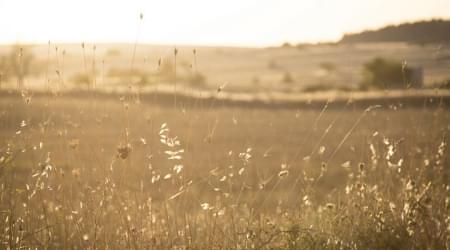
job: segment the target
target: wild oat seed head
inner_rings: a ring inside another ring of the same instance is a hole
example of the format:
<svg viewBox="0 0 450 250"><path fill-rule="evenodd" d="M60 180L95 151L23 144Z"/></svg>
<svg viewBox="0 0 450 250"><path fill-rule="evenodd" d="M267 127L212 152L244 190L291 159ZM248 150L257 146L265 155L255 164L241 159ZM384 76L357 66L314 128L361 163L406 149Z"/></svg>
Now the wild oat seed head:
<svg viewBox="0 0 450 250"><path fill-rule="evenodd" d="M326 206L327 209L331 210L335 208L335 204L331 203L327 203Z"/></svg>
<svg viewBox="0 0 450 250"><path fill-rule="evenodd" d="M131 152L132 148L130 144L126 144L128 145L120 145L117 149L117 156L124 160L128 157Z"/></svg>
<svg viewBox="0 0 450 250"><path fill-rule="evenodd" d="M322 162L321 166L321 170L324 171L326 170L327 166L328 165L324 162Z"/></svg>
<svg viewBox="0 0 450 250"><path fill-rule="evenodd" d="M283 170L279 172L278 175L279 178L284 178L288 176L289 172L288 170Z"/></svg>
<svg viewBox="0 0 450 250"><path fill-rule="evenodd" d="M359 170L360 172L364 171L365 165L365 164L361 162L360 164L359 162L358 168L359 166Z"/></svg>

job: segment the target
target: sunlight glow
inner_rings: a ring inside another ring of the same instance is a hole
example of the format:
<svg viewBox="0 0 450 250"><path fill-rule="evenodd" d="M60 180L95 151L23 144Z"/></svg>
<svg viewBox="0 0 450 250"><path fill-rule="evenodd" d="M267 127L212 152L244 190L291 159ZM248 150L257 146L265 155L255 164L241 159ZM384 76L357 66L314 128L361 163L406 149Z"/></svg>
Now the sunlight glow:
<svg viewBox="0 0 450 250"><path fill-rule="evenodd" d="M35 42L44 43L50 40L56 42L134 42L140 26L139 41L149 43L248 46L256 46L277 45L285 41L300 42L334 41L339 39L343 33L359 31L368 28L375 28L387 24L424 19L450 17L450 0L433 0L429 1L417 0L397 0L393 1L383 0L366 1L350 0L232 0L222 1L202 0L128 1L121 0L109 1L105 0L93 1L83 0L75 1L63 0L59 1L45 0L38 1L22 0L0 0L0 43L27 42ZM140 24L139 13L144 13L144 18Z"/></svg>

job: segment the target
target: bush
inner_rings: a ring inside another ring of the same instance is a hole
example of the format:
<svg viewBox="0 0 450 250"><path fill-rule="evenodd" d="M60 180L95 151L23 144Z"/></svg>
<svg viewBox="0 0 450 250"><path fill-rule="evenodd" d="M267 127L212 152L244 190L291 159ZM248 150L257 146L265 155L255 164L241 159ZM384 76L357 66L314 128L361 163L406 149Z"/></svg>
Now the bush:
<svg viewBox="0 0 450 250"><path fill-rule="evenodd" d="M387 89L406 88L408 84L412 78L413 73L413 69L399 62L389 60L381 58L376 58L365 64L363 70L364 78L361 84L361 88L364 89L374 88L381 89Z"/></svg>

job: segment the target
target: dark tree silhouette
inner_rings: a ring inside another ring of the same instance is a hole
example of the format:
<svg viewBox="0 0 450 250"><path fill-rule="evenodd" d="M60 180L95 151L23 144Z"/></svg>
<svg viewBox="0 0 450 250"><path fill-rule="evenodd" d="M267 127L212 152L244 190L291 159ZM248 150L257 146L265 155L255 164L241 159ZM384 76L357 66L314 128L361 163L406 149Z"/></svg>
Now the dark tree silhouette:
<svg viewBox="0 0 450 250"><path fill-rule="evenodd" d="M437 43L450 43L450 20L444 20L436 19L438 20L423 21L411 23L407 23L394 26L389 26L376 30L362 31L364 32L353 34L345 34L339 43L378 42L404 42L420 44Z"/></svg>

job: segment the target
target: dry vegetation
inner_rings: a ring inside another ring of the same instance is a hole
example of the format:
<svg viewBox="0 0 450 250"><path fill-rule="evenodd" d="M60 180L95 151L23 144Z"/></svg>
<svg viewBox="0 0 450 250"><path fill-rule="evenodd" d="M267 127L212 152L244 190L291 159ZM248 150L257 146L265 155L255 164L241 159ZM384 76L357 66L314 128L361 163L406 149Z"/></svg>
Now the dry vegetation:
<svg viewBox="0 0 450 250"><path fill-rule="evenodd" d="M37 95L25 91L2 94L0 101L0 248L7 249L302 249L450 249L450 202L449 163L447 139L450 128L450 115L445 102L424 98L420 108L394 103L383 103L367 106L350 102L336 109L333 102L325 102L321 108L284 108L271 109L228 106L218 100L194 99L188 102L181 99L173 106L160 106L157 94L141 101L133 94L125 94L121 97L98 98L95 92L88 92L81 96Z"/></svg>
<svg viewBox="0 0 450 250"><path fill-rule="evenodd" d="M308 101L306 96L288 96L280 92L299 90L311 83L315 89L325 82L334 86L356 84L361 65L374 54L382 54L376 45L324 46L301 48L259 49L205 48L206 53L198 53L195 48L142 47L137 54L135 41L131 61L122 48L98 47L84 44L80 47L38 46L32 55L18 47L8 56L1 56L0 88L8 88L0 93L0 248L11 249L341 249L450 249L450 184L447 136L450 129L449 92L443 90L351 93L335 99ZM398 56L410 55L412 63L428 65L436 73L425 81L426 85L448 78L448 47L396 45L384 48L384 53L398 52ZM341 55L351 55L358 63L341 61ZM260 95L268 90L276 92L273 97ZM103 90L118 90L113 94L105 94ZM435 59L428 60L433 51Z"/></svg>
<svg viewBox="0 0 450 250"><path fill-rule="evenodd" d="M259 48L195 47L183 46L178 48L177 63L177 80L180 84L180 89L185 87L199 89L213 90L220 84L227 83L227 92L292 92L326 90L339 88L346 90L357 89L364 78L363 68L365 64L378 57L398 62L406 62L408 67L421 67L424 71L424 87L440 85L450 79L450 46L446 44L413 45L402 43L376 43L372 44L351 44L307 45L295 47L275 48ZM24 55L21 61L26 64L26 58L32 55L33 59L29 67L22 67L29 71L23 83L30 88L41 88L45 84L55 86L59 84L69 87L84 87L95 80L98 87L111 89L119 87L127 88L126 84L132 83L144 89L165 88L174 79L173 70L174 66L173 46L154 46L142 44L137 45L135 57L133 57L133 45L127 44L84 44L65 44L59 45L51 43L44 45L24 46ZM12 76L5 78L13 70L4 65L12 57L18 59L17 54L11 55L18 47L0 46L0 72L3 76L0 85L16 87L16 79ZM129 65L133 59L133 67ZM192 53L196 48L197 54ZM17 59L14 64L18 65Z"/></svg>

